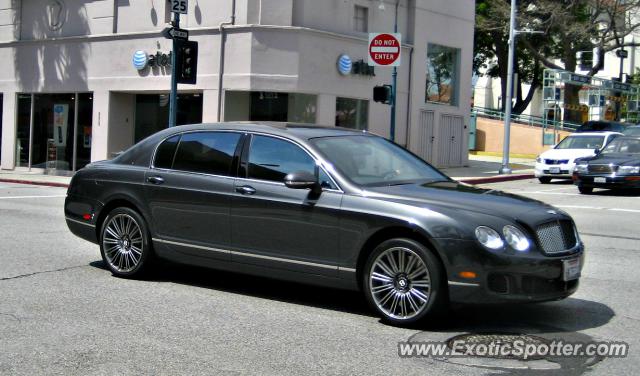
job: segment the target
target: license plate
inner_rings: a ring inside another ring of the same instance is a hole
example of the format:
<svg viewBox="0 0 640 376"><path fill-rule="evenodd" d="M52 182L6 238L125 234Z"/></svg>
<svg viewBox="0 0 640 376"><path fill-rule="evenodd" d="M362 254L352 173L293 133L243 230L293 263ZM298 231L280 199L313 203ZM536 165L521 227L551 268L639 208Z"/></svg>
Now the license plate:
<svg viewBox="0 0 640 376"><path fill-rule="evenodd" d="M607 181L605 177L595 177L594 179L594 183L606 183Z"/></svg>
<svg viewBox="0 0 640 376"><path fill-rule="evenodd" d="M574 280L580 277L580 258L572 258L574 259L563 260L563 281L569 281Z"/></svg>
<svg viewBox="0 0 640 376"><path fill-rule="evenodd" d="M549 172L553 174L559 174L560 172L560 167L550 167Z"/></svg>

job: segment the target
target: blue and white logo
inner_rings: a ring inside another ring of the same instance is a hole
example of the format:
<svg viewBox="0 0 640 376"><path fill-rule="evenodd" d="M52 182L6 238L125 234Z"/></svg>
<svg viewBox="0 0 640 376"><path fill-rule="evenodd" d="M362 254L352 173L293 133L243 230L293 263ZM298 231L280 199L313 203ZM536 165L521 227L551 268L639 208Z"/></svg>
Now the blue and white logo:
<svg viewBox="0 0 640 376"><path fill-rule="evenodd" d="M350 57L346 54L343 54L339 56L337 63L337 68L340 74L345 76L350 74L352 70L352 61Z"/></svg>
<svg viewBox="0 0 640 376"><path fill-rule="evenodd" d="M134 67L138 70L142 70L147 66L148 60L148 56L146 52L141 50L139 50L134 53L132 61Z"/></svg>

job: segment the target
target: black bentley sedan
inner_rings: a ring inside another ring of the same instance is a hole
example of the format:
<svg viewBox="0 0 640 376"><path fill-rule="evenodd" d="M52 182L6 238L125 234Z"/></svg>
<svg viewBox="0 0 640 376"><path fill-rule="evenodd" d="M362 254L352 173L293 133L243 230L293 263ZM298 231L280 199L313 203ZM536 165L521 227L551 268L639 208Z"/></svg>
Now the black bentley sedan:
<svg viewBox="0 0 640 376"><path fill-rule="evenodd" d="M640 137L631 137L628 136L615 139L593 157L577 159L573 177L574 184L578 186L580 193L587 194L592 193L594 188L618 189L640 189Z"/></svg>
<svg viewBox="0 0 640 376"><path fill-rule="evenodd" d="M65 203L66 224L74 234L99 245L104 262L115 276L136 277L147 271L157 257L177 262L295 281L363 291L371 305L385 320L398 324L409 324L443 308L449 301L471 303L548 301L565 298L577 290L583 259L583 244L569 215L546 204L518 196L458 183L398 145L372 134L331 127L267 124L220 123L183 126L166 129L138 143L113 160L93 163L74 174Z"/></svg>

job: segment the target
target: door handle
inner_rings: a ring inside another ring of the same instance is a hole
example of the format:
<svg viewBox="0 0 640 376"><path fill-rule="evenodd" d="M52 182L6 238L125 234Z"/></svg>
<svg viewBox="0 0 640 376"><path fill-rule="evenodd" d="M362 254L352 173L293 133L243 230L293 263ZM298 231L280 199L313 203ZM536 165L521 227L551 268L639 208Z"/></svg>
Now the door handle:
<svg viewBox="0 0 640 376"><path fill-rule="evenodd" d="M256 193L256 189L250 186L244 185L246 186L240 186L235 188L236 192L240 193L244 195L252 195Z"/></svg>
<svg viewBox="0 0 640 376"><path fill-rule="evenodd" d="M156 185L162 184L164 183L164 179L162 177L158 176L151 176L147 178L147 180L148 182Z"/></svg>

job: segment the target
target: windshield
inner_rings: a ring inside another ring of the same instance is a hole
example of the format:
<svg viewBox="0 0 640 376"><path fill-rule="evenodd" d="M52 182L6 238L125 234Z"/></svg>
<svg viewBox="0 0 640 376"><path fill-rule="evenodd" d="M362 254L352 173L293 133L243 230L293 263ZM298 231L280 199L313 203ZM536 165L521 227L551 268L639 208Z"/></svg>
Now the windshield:
<svg viewBox="0 0 640 376"><path fill-rule="evenodd" d="M605 137L603 136L568 136L559 143L555 148L558 149L594 149L603 147Z"/></svg>
<svg viewBox="0 0 640 376"><path fill-rule="evenodd" d="M621 139L620 138L615 140L608 144L602 152L602 154L640 154L640 139L629 139L625 138Z"/></svg>
<svg viewBox="0 0 640 376"><path fill-rule="evenodd" d="M623 133L624 135L631 136L640 136L640 127L630 127L626 129L625 129Z"/></svg>
<svg viewBox="0 0 640 376"><path fill-rule="evenodd" d="M404 149L383 138L361 135L326 137L310 139L311 143L346 177L358 185L367 186L395 185L431 181L446 181L450 179L433 167Z"/></svg>

